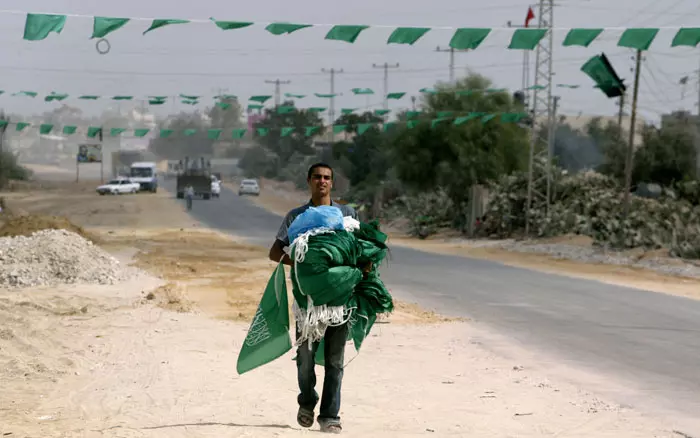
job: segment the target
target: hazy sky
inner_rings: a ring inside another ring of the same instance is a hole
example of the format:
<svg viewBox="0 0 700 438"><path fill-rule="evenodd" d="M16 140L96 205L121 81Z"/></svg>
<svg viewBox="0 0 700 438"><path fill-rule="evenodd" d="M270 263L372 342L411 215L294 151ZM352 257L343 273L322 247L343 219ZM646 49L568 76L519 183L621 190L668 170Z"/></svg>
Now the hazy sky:
<svg viewBox="0 0 700 438"><path fill-rule="evenodd" d="M447 47L453 30L432 30L413 46L387 45L386 40L392 29L367 29L354 44L322 39L329 27L308 28L286 36L272 36L261 26L223 32L211 23L176 24L142 35L151 22L134 20L108 37L112 47L110 54L99 56L90 37L92 29L91 18L69 17L64 31L37 42L23 41L24 14L0 13L3 54L0 65L1 108L10 112L39 113L62 105L10 94L20 90L36 91L43 95L53 91L71 94L74 98L64 101L93 114L115 103L105 100L84 102L75 99L79 94L118 95L176 95L180 93L209 96L222 92L239 95L244 106L249 95L273 93L273 87L264 80L292 80L282 91L311 95L297 102L298 106L328 106L328 100L314 97L313 92L329 93L329 77L320 69L344 69L336 78L336 91L344 94L336 100L336 108L365 108L368 98L351 94L350 88L369 87L377 93L369 99L370 106L382 104L383 70L371 68L373 63L400 63L400 68L390 70L390 92L408 91L406 98L391 102L391 108L410 107L409 95L419 95L418 90L448 79L448 54L435 52L436 46ZM467 1L463 0L355 0L351 2L324 0L191 1L139 0L101 1L75 0L4 0L4 10L126 17L208 19L263 22L285 21L302 23L474 27L505 27L507 22L523 23L529 2L514 0ZM669 48L675 29L663 29L646 55L640 82L640 113L646 120L657 120L661 113L676 109L697 110L700 49ZM555 13L555 27L645 27L700 26L700 4L692 0L559 0ZM616 114L616 106L595 89L579 68L588 58L604 50L619 73L631 86L632 50L615 47L622 29L604 32L589 48L561 47L566 30L555 31L554 66L556 83L581 84L577 90L557 89L563 114ZM491 77L497 87L520 88L522 52L506 49L512 30L495 30L477 51L456 54L457 76L469 69ZM155 113L194 109L189 105L167 103ZM680 77L691 76L685 88L679 85Z"/></svg>

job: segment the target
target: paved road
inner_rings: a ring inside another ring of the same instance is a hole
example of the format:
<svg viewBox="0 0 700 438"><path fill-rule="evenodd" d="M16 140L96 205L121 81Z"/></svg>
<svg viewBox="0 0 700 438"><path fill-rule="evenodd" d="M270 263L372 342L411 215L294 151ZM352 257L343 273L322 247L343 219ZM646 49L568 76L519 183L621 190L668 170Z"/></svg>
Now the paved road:
<svg viewBox="0 0 700 438"><path fill-rule="evenodd" d="M671 408L692 414L700 411L700 301L609 285L597 282L539 273L482 260L432 254L394 246L391 258L382 275L389 287L399 291L402 297L411 299L447 314L466 316L534 349L556 355L566 362L593 372L628 379L644 388L646 396ZM269 246L282 219L222 187L222 196L219 200L195 201L192 215L204 224L248 238L253 243Z"/></svg>

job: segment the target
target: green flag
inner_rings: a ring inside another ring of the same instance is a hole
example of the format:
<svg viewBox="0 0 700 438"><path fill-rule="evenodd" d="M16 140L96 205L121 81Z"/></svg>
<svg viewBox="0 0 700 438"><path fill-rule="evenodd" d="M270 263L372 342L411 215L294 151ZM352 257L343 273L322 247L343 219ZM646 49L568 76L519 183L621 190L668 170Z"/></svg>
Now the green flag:
<svg viewBox="0 0 700 438"><path fill-rule="evenodd" d="M177 24L184 24L189 23L189 20L177 19L153 19L151 26L147 30L143 32L144 35L149 32L154 30L168 25Z"/></svg>
<svg viewBox="0 0 700 438"><path fill-rule="evenodd" d="M129 22L131 20L127 18L99 17L95 16L93 23L93 30L92 39L97 38L103 38L112 32L119 29Z"/></svg>
<svg viewBox="0 0 700 438"><path fill-rule="evenodd" d="M237 362L237 372L241 374L268 363L280 357L293 348L289 332L290 327L288 301L284 266L281 262L272 274L262 297L239 354Z"/></svg>
<svg viewBox="0 0 700 438"><path fill-rule="evenodd" d="M250 26L254 24L253 22L224 21L217 20L212 17L209 19L214 22L216 26L223 30L231 30L238 29Z"/></svg>
<svg viewBox="0 0 700 438"><path fill-rule="evenodd" d="M60 34L64 27L66 20L66 15L36 14L28 13L26 19L23 39L31 41L37 41L45 39L52 32Z"/></svg>
<svg viewBox="0 0 700 438"><path fill-rule="evenodd" d="M236 139L240 139L244 137L247 131L247 130L243 128L238 128L240 129L234 129L232 132L232 138Z"/></svg>

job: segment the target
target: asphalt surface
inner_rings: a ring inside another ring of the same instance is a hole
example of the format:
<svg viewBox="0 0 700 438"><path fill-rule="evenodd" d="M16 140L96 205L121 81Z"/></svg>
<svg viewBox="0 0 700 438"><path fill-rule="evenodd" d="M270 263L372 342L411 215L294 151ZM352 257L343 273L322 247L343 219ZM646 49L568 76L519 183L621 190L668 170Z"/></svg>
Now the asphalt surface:
<svg viewBox="0 0 700 438"><path fill-rule="evenodd" d="M700 301L639 290L510 267L490 261L427 253L401 247L393 247L390 261L382 269L382 276L388 287L405 299L410 299L445 314L465 316L536 351L541 351L583 370L628 381L644 391L645 400L628 400L633 404L651 401L673 411L697 416L700 411ZM207 226L244 237L252 243L270 247L282 218L254 205L251 201L223 187L221 199L195 200L191 215ZM165 182L165 188L172 187L172 183Z"/></svg>

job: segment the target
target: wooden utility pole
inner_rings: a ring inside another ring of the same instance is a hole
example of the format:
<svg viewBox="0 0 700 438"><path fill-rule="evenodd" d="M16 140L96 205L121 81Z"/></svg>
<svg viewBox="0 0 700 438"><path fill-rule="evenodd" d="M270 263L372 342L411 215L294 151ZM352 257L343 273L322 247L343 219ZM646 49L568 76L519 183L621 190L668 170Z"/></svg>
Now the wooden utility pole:
<svg viewBox="0 0 700 438"><path fill-rule="evenodd" d="M618 118L618 126L620 130L621 133L622 131L622 123L624 112L625 97L625 93L623 92L619 97L618 103L619 107Z"/></svg>
<svg viewBox="0 0 700 438"><path fill-rule="evenodd" d="M623 205L624 207L623 213L625 220L628 216L630 207L630 194L632 182L632 178L634 151L634 145L636 118L638 98L639 84L641 66L642 52L641 50L637 50L636 57L635 74L635 78L633 90L633 98L632 102L630 126L629 133L629 140L625 165L625 179Z"/></svg>

